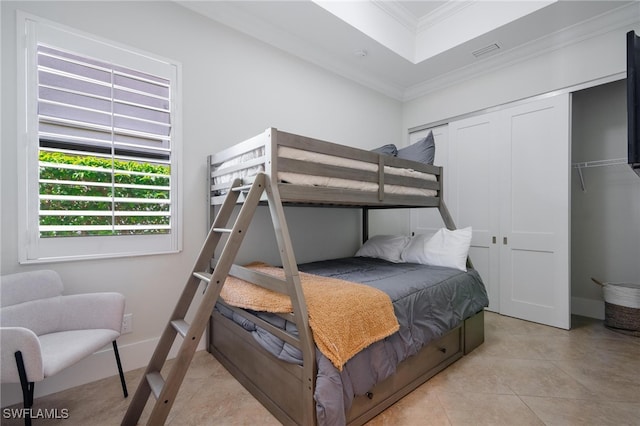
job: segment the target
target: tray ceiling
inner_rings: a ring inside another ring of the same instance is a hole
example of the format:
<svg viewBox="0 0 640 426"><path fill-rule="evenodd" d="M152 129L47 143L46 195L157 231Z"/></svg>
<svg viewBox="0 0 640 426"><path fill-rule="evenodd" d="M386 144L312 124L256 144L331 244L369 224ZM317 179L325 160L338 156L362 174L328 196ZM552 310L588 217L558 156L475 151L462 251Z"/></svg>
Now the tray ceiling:
<svg viewBox="0 0 640 426"><path fill-rule="evenodd" d="M181 5L218 22L254 37L296 56L400 100L408 100L481 72L615 28L640 21L640 3L631 1L564 0L560 1L492 1L486 0L464 1L393 1L371 0L347 1L300 0L288 1L177 1Z"/></svg>

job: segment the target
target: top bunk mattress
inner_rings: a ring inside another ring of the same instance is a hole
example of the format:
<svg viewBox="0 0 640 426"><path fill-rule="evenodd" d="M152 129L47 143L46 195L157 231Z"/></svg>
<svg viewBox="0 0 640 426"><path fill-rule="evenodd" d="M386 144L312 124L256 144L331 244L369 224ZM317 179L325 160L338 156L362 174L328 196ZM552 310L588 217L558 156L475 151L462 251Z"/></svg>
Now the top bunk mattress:
<svg viewBox="0 0 640 426"><path fill-rule="evenodd" d="M358 149L268 129L268 137L256 137L210 157L212 204L220 204L234 179L242 179L244 184L251 183L253 177L262 172L267 173L279 185L282 199L286 202L293 202L329 204L396 205L438 205L433 200L439 196L440 185L439 181L440 169L433 166Z"/></svg>

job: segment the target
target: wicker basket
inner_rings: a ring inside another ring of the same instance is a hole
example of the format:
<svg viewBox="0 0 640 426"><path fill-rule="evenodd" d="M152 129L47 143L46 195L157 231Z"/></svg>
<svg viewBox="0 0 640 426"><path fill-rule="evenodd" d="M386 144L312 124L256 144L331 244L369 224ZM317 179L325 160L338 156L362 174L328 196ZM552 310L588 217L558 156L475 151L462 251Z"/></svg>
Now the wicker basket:
<svg viewBox="0 0 640 426"><path fill-rule="evenodd" d="M604 325L617 331L636 336L640 336L640 284L630 283L604 283L598 280L592 278L592 280L602 286L605 303L605 318Z"/></svg>

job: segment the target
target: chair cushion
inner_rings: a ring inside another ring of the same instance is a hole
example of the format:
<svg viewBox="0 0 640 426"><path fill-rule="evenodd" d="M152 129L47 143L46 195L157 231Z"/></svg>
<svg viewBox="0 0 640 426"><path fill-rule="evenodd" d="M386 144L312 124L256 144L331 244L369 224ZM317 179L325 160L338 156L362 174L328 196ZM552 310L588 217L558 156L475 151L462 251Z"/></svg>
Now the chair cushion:
<svg viewBox="0 0 640 426"><path fill-rule="evenodd" d="M62 331L85 329L110 329L120 332L124 310L125 300L123 294L111 292L103 292L51 297L43 299L29 301L0 308L0 321L3 327L24 327L30 329L38 336Z"/></svg>
<svg viewBox="0 0 640 426"><path fill-rule="evenodd" d="M111 329L120 333L125 304L125 299L122 294L113 292L103 292L101 293L91 293L70 295L61 297L61 308L59 320L59 329L51 331L59 331L83 329Z"/></svg>
<svg viewBox="0 0 640 426"><path fill-rule="evenodd" d="M106 329L93 329L89 330L75 330L52 333L39 336L42 352L42 356L44 367L44 378L49 377L81 360L85 357L97 351L117 338L120 334L114 330Z"/></svg>
<svg viewBox="0 0 640 426"><path fill-rule="evenodd" d="M30 329L38 336L44 334L60 331L60 327L62 308L62 300L64 296L57 296L44 299L30 301L0 308L0 320L3 327L22 327Z"/></svg>
<svg viewBox="0 0 640 426"><path fill-rule="evenodd" d="M34 300L53 297L61 295L63 291L63 284L59 275L54 270L37 270L6 275L0 277L0 289L1 293L0 302L0 306L4 307L18 304Z"/></svg>

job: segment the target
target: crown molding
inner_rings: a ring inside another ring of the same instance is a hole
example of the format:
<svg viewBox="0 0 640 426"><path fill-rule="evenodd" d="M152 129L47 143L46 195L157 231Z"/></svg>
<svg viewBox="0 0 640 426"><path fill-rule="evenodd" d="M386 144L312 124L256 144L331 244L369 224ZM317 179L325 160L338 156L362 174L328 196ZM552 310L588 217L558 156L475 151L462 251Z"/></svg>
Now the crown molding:
<svg viewBox="0 0 640 426"><path fill-rule="evenodd" d="M410 32L415 35L418 25L418 19L407 9L399 3L394 1L376 0L370 0L371 4L377 7L406 28Z"/></svg>
<svg viewBox="0 0 640 426"><path fill-rule="evenodd" d="M583 22L545 36L504 52L477 61L470 65L420 83L406 89L401 101L408 101L471 79L481 75L487 74L583 41L603 34L639 23L640 11L640 2L634 2Z"/></svg>
<svg viewBox="0 0 640 426"><path fill-rule="evenodd" d="M425 31L430 27L445 20L449 19L473 4L473 1L449 1L440 6L421 18L419 18L416 27L416 32L419 33Z"/></svg>

